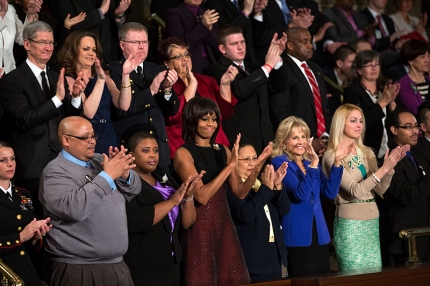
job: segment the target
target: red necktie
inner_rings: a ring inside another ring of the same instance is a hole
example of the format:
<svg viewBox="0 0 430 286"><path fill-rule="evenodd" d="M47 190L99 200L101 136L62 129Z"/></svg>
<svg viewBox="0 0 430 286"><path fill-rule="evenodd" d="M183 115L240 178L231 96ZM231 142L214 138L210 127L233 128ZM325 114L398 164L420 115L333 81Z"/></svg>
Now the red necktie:
<svg viewBox="0 0 430 286"><path fill-rule="evenodd" d="M322 105L320 91L318 85L315 78L310 69L306 63L302 63L302 65L301 65L304 69L307 77L312 88L312 92L314 96L314 101L316 113L317 121L317 136L320 137L326 130L326 129L323 110Z"/></svg>
<svg viewBox="0 0 430 286"><path fill-rule="evenodd" d="M387 37L387 35L385 29L383 27L381 20L381 15L377 15L376 17L377 19L378 25L383 37Z"/></svg>

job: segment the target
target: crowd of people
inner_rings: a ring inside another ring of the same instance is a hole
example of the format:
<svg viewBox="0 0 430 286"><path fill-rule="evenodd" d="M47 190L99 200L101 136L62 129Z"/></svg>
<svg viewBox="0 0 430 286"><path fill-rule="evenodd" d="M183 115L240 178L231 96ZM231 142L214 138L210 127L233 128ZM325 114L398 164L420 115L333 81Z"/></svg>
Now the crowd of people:
<svg viewBox="0 0 430 286"><path fill-rule="evenodd" d="M132 0L70 1L15 0L14 6L0 0L0 29L4 38L0 84L0 257L29 285L236 285L280 279L286 276L296 277L330 272L330 246L334 246L339 270L350 270L405 263L409 253L407 243L399 238L398 232L406 228L430 227L430 65L426 13L417 18L410 15L412 0L396 0L397 13L390 17L382 13L387 1L371 0L362 12L353 11L354 0L336 0L334 6L321 13L313 0L195 0L171 1L159 8L160 1L152 1L153 7L166 21L166 37L157 44L159 63L147 62L150 43L147 28L140 23L127 21L126 13ZM417 252L421 261L430 261L430 237L417 237ZM334 202L334 221L329 219L324 201Z"/></svg>

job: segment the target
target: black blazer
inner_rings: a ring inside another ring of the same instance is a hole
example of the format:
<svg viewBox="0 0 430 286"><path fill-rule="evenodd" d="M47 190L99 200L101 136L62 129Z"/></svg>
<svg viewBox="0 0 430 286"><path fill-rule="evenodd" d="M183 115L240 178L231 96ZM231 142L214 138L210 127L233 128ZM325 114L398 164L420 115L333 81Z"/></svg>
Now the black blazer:
<svg viewBox="0 0 430 286"><path fill-rule="evenodd" d="M0 190L0 258L15 272L23 279L26 285L41 285L40 279L31 261L30 254L33 252L42 248L42 244L40 240L33 246L29 241L22 244L19 239L19 232L23 230L27 224L33 220L34 216L32 205L32 197L29 191L12 187L12 191L13 203L4 192Z"/></svg>
<svg viewBox="0 0 430 286"><path fill-rule="evenodd" d="M159 167L164 169L170 165L170 153L166 130L163 116L168 117L176 114L179 108L179 101L177 95L173 89L171 98L167 101L164 97L164 92L162 91L153 96L149 88L153 80L161 71L166 70L163 66L148 62L143 62L143 71L145 78L145 83L141 76L134 71L130 74L130 81L132 92L132 98L129 110L124 112L117 109L115 114L113 123L116 134L122 144L127 144L129 138L137 131L147 131L154 135L157 140L159 148ZM124 57L121 61L113 62L109 65L110 75L118 88L121 89L122 75L122 65L125 60Z"/></svg>
<svg viewBox="0 0 430 286"><path fill-rule="evenodd" d="M246 72L238 67L228 58L222 56L218 62L212 65L206 70L206 74L215 78L219 85L221 78L231 64L239 68L239 73L231 84L231 89L232 93L238 101L236 105L233 116L223 121L223 128L231 145L233 144L236 139L237 134L242 133L241 142L251 143L259 154L274 136L270 119L269 112L282 113L286 111L281 109L282 105L278 102L282 100L282 96L276 94L286 89L287 77L283 69L273 70L267 78L260 66L245 63ZM269 106L269 99L272 95L276 97L271 100L273 104ZM272 109L273 105L277 109ZM278 117L283 117L279 113Z"/></svg>
<svg viewBox="0 0 430 286"><path fill-rule="evenodd" d="M349 103L354 104L360 107L363 111L366 124L366 128L364 142L365 145L372 148L377 156L381 145L383 132L383 125L382 121L386 116L383 111L380 105L376 103L374 103L366 91L360 83L356 83L344 89L344 103ZM386 109L388 114L390 112L388 106Z"/></svg>
<svg viewBox="0 0 430 286"><path fill-rule="evenodd" d="M67 80L64 81L65 85L66 95L62 105L58 109L51 99L47 100L38 81L28 65L25 61L23 64L5 76L0 82L0 101L5 111L3 121L10 130L5 139L11 141L16 156L17 164L17 171L14 179L24 180L32 178L39 178L44 167L53 159L57 156L58 152L62 149L57 135L59 122L66 116L77 115L81 115L81 109L73 107L68 89ZM56 91L59 74L48 69L47 76L50 86L52 96L54 96Z"/></svg>
<svg viewBox="0 0 430 286"><path fill-rule="evenodd" d="M430 167L424 158L424 156L419 149L412 147L412 151L417 165L420 166L420 171L416 170L412 162L409 158L405 157L396 165L394 174L390 186L384 196L386 202L390 205L389 214L392 226L392 237L390 247L390 252L401 254L408 256L407 248L402 247L402 244L406 244L406 241L402 242L397 233L403 229L421 227L430 227ZM424 237L417 240L417 247L418 255L422 259L426 258L422 256L429 250L430 237Z"/></svg>
<svg viewBox="0 0 430 286"><path fill-rule="evenodd" d="M311 88L305 76L297 64L286 54L283 58L283 68L288 75L289 79L288 84L288 88L284 91L285 103L284 107L287 111L288 116L292 115L303 119L310 128L311 136L315 136L317 129L317 122L314 98ZM323 73L320 67L311 61L306 61L316 78L320 92L327 134L328 132L329 134L332 116L329 107L326 92L326 87Z"/></svg>
<svg viewBox="0 0 430 286"><path fill-rule="evenodd" d="M331 94L331 97L328 97L328 102L330 110L330 113L333 114L339 106L343 104L343 95L341 91L331 85L326 80L326 84L327 94ZM334 68L330 67L330 68L323 69L323 71L324 75L335 83L337 84L336 74L335 76Z"/></svg>
<svg viewBox="0 0 430 286"><path fill-rule="evenodd" d="M417 144L415 147L416 151L426 162L430 167L430 144L429 140L424 137L423 137L419 139Z"/></svg>
<svg viewBox="0 0 430 286"><path fill-rule="evenodd" d="M374 50L379 51L383 51L389 49L391 45L390 40L390 35L396 32L395 29L394 22L390 17L386 15L381 13L382 18L388 30L388 34L386 37L382 37L382 32L380 30L378 26L376 26L374 33L376 41L375 45L373 47ZM366 16L368 23L371 24L377 21L372 15L368 8L367 8L360 12ZM379 32L381 36L381 38L378 39L376 36Z"/></svg>
<svg viewBox="0 0 430 286"><path fill-rule="evenodd" d="M165 269L171 267L172 263L177 264L182 261L182 251L178 234L181 218L180 211L176 220L174 229L172 230L169 219L167 215L159 222L153 226L154 212L154 205L164 201L162 195L155 189L145 181L141 179L142 187L142 191L129 202L126 203L126 209L128 221L129 243L129 247L127 252L124 256L124 261L131 270L156 270ZM174 260L172 260L172 249L175 253ZM142 280L140 285L145 285ZM172 244L170 241L172 237Z"/></svg>
<svg viewBox="0 0 430 286"><path fill-rule="evenodd" d="M290 211L290 201L285 190L277 191L270 190L266 185L261 185L260 189L256 192L252 189L245 198L241 200L233 194L231 190L228 190L227 196L231 214L236 227L249 272L253 274L257 274L266 273L272 270L270 266L274 263L268 261L274 257L267 255L271 253L271 246L269 242L269 230L270 224L264 210L264 205L268 204L275 238L275 242L278 249L279 256L285 266L287 266L287 250L284 243L284 239L280 224L280 217L286 214Z"/></svg>

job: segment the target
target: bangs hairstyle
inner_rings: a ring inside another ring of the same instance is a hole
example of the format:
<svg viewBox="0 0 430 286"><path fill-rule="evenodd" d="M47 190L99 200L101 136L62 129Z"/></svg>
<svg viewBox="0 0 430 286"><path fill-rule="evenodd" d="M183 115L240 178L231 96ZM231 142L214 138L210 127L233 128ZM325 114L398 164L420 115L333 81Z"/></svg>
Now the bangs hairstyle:
<svg viewBox="0 0 430 286"><path fill-rule="evenodd" d="M183 140L187 143L196 144L195 137L197 131L197 127L199 123L199 120L205 116L215 114L216 117L217 127L214 133L210 139L210 144L214 143L220 127L220 110L217 104L211 99L198 97L195 97L186 103L183 113L182 122L182 136Z"/></svg>
<svg viewBox="0 0 430 286"><path fill-rule="evenodd" d="M284 151L283 147L283 143L286 139L291 137L294 129L297 128L301 130L305 135L307 141L310 137L310 130L308 126L305 121L300 118L293 116L291 116L281 121L276 132L275 139L273 145L272 153L271 157L273 158L280 155L287 155L290 160L295 160L294 154L288 153L288 151ZM305 151L304 158L309 159L308 155Z"/></svg>
<svg viewBox="0 0 430 286"><path fill-rule="evenodd" d="M370 172L375 172L377 169L376 160L371 159L375 156L371 148L367 147L363 143L365 131L365 118L363 112L361 108L355 105L346 103L348 104L341 105L335 112L332 119L332 124L331 124L329 140L327 149L334 153L340 145L343 140L344 129L345 125L346 119L351 112L355 110L359 111L363 119L363 125L362 132L359 138L355 140L355 144L363 153L367 160ZM342 163L345 167L347 165L342 162Z"/></svg>
<svg viewBox="0 0 430 286"><path fill-rule="evenodd" d="M400 58L404 66L410 66L409 61L412 61L418 57L422 55L425 55L429 50L429 45L426 43L422 41L418 40L413 40L413 39L408 41L404 44L400 50Z"/></svg>
<svg viewBox="0 0 430 286"><path fill-rule="evenodd" d="M148 132L144 131L140 131L133 134L128 141L127 150L128 148L129 152L135 152L135 150L137 146L142 141L146 139L152 139L156 140L156 139L153 135ZM158 146L158 141L157 144Z"/></svg>
<svg viewBox="0 0 430 286"><path fill-rule="evenodd" d="M175 37L171 37L161 41L158 46L158 51L160 62L161 63L165 63L170 61L170 54L173 48L183 48L187 50L187 52L189 47L182 39Z"/></svg>
<svg viewBox="0 0 430 286"><path fill-rule="evenodd" d="M244 35L242 28L239 27L239 26L232 24L227 24L220 28L219 30L217 38L218 44L226 45L226 37L230 35L236 34L240 34Z"/></svg>
<svg viewBox="0 0 430 286"><path fill-rule="evenodd" d="M85 37L89 37L93 38L95 42L96 52L96 56L100 61L101 66L102 64L102 60L101 56L102 52L102 47L97 37L93 32L85 31L76 31L68 35L65 41L58 54L57 58L59 66L64 67L65 69L65 75L73 77L77 77L76 70L76 61L79 56L81 40ZM95 67L95 63L91 68L92 75L96 75Z"/></svg>
<svg viewBox="0 0 430 286"><path fill-rule="evenodd" d="M361 82L361 76L358 72L358 70L363 68L363 66L372 62L375 60L380 66L380 70L378 78L376 81L378 89L378 91L382 91L387 83L386 78L382 74L382 69L380 59L380 57L378 53L372 50L363 50L356 55L355 59L352 64L351 69L344 84L344 87L347 87L353 84Z"/></svg>
<svg viewBox="0 0 430 286"><path fill-rule="evenodd" d="M12 145L8 142L1 140L0 141L0 148L4 147L11 148L12 148Z"/></svg>

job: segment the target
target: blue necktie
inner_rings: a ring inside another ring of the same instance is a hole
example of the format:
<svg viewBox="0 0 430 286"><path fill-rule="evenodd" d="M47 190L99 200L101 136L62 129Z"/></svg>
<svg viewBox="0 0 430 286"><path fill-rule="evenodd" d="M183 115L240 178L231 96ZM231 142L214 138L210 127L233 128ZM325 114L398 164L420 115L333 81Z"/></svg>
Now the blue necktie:
<svg viewBox="0 0 430 286"><path fill-rule="evenodd" d="M91 161L88 161L85 166L86 168L91 170L95 170L95 169Z"/></svg>
<svg viewBox="0 0 430 286"><path fill-rule="evenodd" d="M240 8L237 0L231 0L232 2L235 6L240 13Z"/></svg>
<svg viewBox="0 0 430 286"><path fill-rule="evenodd" d="M419 171L419 168L414 158L413 153L408 151L406 154L406 158L407 156L413 164L416 170Z"/></svg>
<svg viewBox="0 0 430 286"><path fill-rule="evenodd" d="M282 9L281 9L284 16L285 22L287 26L291 21L290 11L286 3L286 0L280 0L282 5Z"/></svg>

